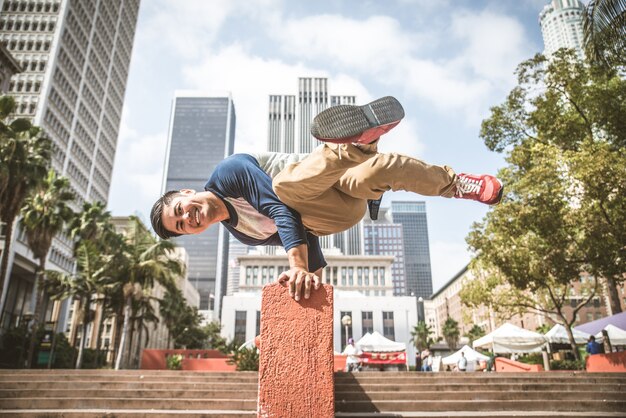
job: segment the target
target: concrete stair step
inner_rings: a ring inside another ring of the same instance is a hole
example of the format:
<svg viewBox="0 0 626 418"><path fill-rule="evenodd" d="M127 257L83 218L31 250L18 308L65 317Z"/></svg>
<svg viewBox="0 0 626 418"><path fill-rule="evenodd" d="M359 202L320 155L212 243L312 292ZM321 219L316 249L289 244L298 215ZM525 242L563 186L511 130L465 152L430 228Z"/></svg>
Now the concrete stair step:
<svg viewBox="0 0 626 418"><path fill-rule="evenodd" d="M173 398L145 399L132 397L103 398L45 397L14 398L0 399L0 409L80 409L125 409L129 410L144 409L189 410L207 409L212 410L223 410L256 411L257 401L256 397L248 399L225 399L219 398L207 399Z"/></svg>
<svg viewBox="0 0 626 418"><path fill-rule="evenodd" d="M177 388L183 390L205 389L218 388L226 390L253 390L258 391L258 383L241 383L221 382L217 383L213 382L199 382L195 383L189 382L128 382L104 381L74 381L70 382L60 381L41 381L27 383L29 382L10 383L6 382L0 383L0 389L6 390L15 389L45 390L50 389L93 389L97 390L106 389L113 389L134 391L142 389L148 389L165 390Z"/></svg>
<svg viewBox="0 0 626 418"><path fill-rule="evenodd" d="M64 417L73 418L101 418L105 416L123 418L171 418L175 417L196 418L249 418L257 416L256 412L248 411L225 411L209 410L187 411L161 410L138 410L134 411L115 409L84 410L80 411L68 410L38 409L29 411L19 410L0 410L0 417L4 416L20 418L60 418ZM586 417L605 418L623 418L624 414L620 412L579 412L567 411L563 412L553 411L461 411L419 412L394 411L396 412L335 412L335 418L397 418L401 417L424 418L480 418L484 417L511 418L529 417L536 418L551 418L555 417L570 418Z"/></svg>
<svg viewBox="0 0 626 418"><path fill-rule="evenodd" d="M559 385L551 384L529 384L525 383L513 384L442 384L432 385L423 383L419 384L354 384L341 384L337 383L335 387L336 392L341 391L356 391L358 390L367 392L374 391L406 391L414 390L444 392L454 392L458 391L482 389L489 391L511 392L520 391L541 391L552 390L555 388L562 390L601 392L615 390L619 390L626 391L626 384L596 384L592 385L579 383L575 384L568 383Z"/></svg>
<svg viewBox="0 0 626 418"><path fill-rule="evenodd" d="M600 392L589 392L585 391L573 392L564 392L554 388L550 391L499 392L490 392L484 390L480 389L469 391L454 391L453 396L454 400L486 400L490 401L515 400L519 400L550 401L556 399L560 401L621 401L626 400L624 391ZM392 400L403 401L403 400L426 401L436 399L440 402L445 402L448 400L441 400L441 393L426 391L422 392L418 391L384 392L365 392L361 391L349 392L337 392L336 390L335 395L336 402Z"/></svg>
<svg viewBox="0 0 626 418"><path fill-rule="evenodd" d="M626 400L617 401L587 400L563 401L559 399L553 400L543 400L539 402L535 400L500 400L496 401L490 400L466 400L433 399L420 401L410 400L379 400L357 401L336 401L336 412L375 412L404 411L438 412L451 411L558 411L563 412L574 411L619 412L623 414L626 410Z"/></svg>
<svg viewBox="0 0 626 418"><path fill-rule="evenodd" d="M407 383L421 383L436 384L444 382L447 383L495 383L499 384L516 383L571 383L575 382L582 383L597 383L626 384L626 375L622 376L609 376L597 377L592 375L582 376L574 376L554 377L550 375L530 376L508 377L494 377L490 374L486 376L479 374L473 376L469 375L464 377L458 373L454 373L454 375L443 378L434 379L411 375L405 377L371 376L358 376L358 373L351 377L336 376L335 379L336 384L356 382L363 384L370 383L374 383L378 384L387 383L391 384L400 382Z"/></svg>
<svg viewBox="0 0 626 418"><path fill-rule="evenodd" d="M91 381L106 381L129 382L149 382L170 381L196 383L218 383L222 382L239 383L254 383L258 381L258 378L252 377L238 377L235 372L229 377L212 376L208 377L202 376L183 376L179 377L175 376L160 376L156 375L146 376L134 376L124 375L120 376L110 375L93 376L77 375L60 375L56 376L46 375L8 375L0 376L0 382L24 382L47 381L63 381L70 382L77 381L81 382L86 380Z"/></svg>
<svg viewBox="0 0 626 418"><path fill-rule="evenodd" d="M142 389L132 391L132 397L148 399L163 398L209 399L213 398L224 399L256 399L258 392L256 389L250 390L233 389L229 390L219 389L205 390L198 389L184 390L177 387L164 390L152 390L141 388ZM114 389L47 389L36 394L38 398L74 398L78 399L127 397L130 393L127 389L118 390ZM33 398L33 390L29 389L0 389L0 399L21 398Z"/></svg>

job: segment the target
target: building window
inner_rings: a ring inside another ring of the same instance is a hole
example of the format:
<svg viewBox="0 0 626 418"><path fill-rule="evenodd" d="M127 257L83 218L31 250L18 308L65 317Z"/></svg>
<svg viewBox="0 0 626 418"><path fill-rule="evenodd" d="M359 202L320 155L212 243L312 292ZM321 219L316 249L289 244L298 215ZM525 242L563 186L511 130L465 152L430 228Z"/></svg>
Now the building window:
<svg viewBox="0 0 626 418"><path fill-rule="evenodd" d="M337 267L333 267L332 270L332 282L333 286L337 286L338 282L338 269Z"/></svg>
<svg viewBox="0 0 626 418"><path fill-rule="evenodd" d="M353 267L349 267L348 270L348 284L349 286L353 286L354 284L354 269Z"/></svg>
<svg viewBox="0 0 626 418"><path fill-rule="evenodd" d="M373 331L373 312L369 311L370 312L362 312L362 335L364 335L367 333L372 333Z"/></svg>
<svg viewBox="0 0 626 418"><path fill-rule="evenodd" d="M369 267L365 267L364 270L364 284L367 286L369 286L370 281L369 276Z"/></svg>
<svg viewBox="0 0 626 418"><path fill-rule="evenodd" d="M255 335L260 335L260 325L261 313L260 311L256 311L256 322Z"/></svg>
<svg viewBox="0 0 626 418"><path fill-rule="evenodd" d="M382 267L379 269L380 277L380 284L381 286L385 286L385 269L386 268Z"/></svg>
<svg viewBox="0 0 626 418"><path fill-rule="evenodd" d="M357 282L358 286L362 286L363 284L363 269L360 267L358 267L357 270Z"/></svg>
<svg viewBox="0 0 626 418"><path fill-rule="evenodd" d="M268 268L267 266L263 266L262 269L262 275L261 284L263 284L267 283L268 273Z"/></svg>
<svg viewBox="0 0 626 418"><path fill-rule="evenodd" d="M346 286L347 271L346 267L342 267L341 270L341 284L342 286Z"/></svg>
<svg viewBox="0 0 626 418"><path fill-rule="evenodd" d="M234 340L239 344L243 344L246 340L246 311L235 311L235 327Z"/></svg>
<svg viewBox="0 0 626 418"><path fill-rule="evenodd" d="M393 341L395 341L395 337L394 320L393 312L383 312L383 336Z"/></svg>
<svg viewBox="0 0 626 418"><path fill-rule="evenodd" d="M248 266L247 268L246 266L246 279L245 284L247 285L251 285L252 281L252 267Z"/></svg>
<svg viewBox="0 0 626 418"><path fill-rule="evenodd" d="M378 271L379 271L378 267L373 267L373 284L374 286L378 286L379 281L378 278Z"/></svg>

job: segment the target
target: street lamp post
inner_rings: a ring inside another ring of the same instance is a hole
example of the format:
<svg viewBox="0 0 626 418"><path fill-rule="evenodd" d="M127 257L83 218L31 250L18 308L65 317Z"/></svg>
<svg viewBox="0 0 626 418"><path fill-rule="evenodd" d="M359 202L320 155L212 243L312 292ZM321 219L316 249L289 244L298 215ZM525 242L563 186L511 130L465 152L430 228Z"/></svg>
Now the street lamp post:
<svg viewBox="0 0 626 418"><path fill-rule="evenodd" d="M342 325L346 326L345 327L345 346L347 346L348 337L349 335L348 330L349 332L349 325L350 327L352 323L351 318L349 315L344 315L341 320Z"/></svg>
<svg viewBox="0 0 626 418"><path fill-rule="evenodd" d="M418 318L418 322L421 321L425 322L424 300L421 296L420 296L418 299L418 313L417 311Z"/></svg>

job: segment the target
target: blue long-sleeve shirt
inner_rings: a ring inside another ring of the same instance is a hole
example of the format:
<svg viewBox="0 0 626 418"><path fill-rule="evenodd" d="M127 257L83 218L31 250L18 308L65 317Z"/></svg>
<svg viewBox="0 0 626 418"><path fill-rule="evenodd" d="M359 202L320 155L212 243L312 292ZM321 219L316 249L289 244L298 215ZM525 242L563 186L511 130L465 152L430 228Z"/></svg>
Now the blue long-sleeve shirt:
<svg viewBox="0 0 626 418"><path fill-rule="evenodd" d="M318 237L305 230L298 212L290 208L279 200L272 188L272 179L260 166L257 160L253 156L246 154L236 154L227 158L218 164L204 187L205 191L210 191L223 200L229 213L229 219L221 223L242 243L253 246L264 245L282 245L286 251L301 244L308 244L308 269L313 272L326 265L319 243Z"/></svg>

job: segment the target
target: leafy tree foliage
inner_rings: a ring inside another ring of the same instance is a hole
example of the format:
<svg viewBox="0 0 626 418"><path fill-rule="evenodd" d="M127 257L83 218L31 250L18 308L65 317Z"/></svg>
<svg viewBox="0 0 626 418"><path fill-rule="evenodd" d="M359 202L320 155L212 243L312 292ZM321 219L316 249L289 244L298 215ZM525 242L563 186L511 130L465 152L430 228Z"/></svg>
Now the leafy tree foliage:
<svg viewBox="0 0 626 418"><path fill-rule="evenodd" d="M599 276L606 279L613 313L621 311L616 285L624 279L624 260L626 255L626 161L626 82L609 69L585 66L571 51L559 50L550 62L540 55L518 66L518 86L513 89L503 104L492 109L491 116L482 123L481 136L490 149L505 153L508 166L499 172L508 193L502 203L489 212L483 221L475 224L467 242L477 255L472 270L483 277L463 290L464 301L475 304L479 300L495 309L513 314L515 309L530 309L555 318L567 328L573 348L574 342L570 328L579 309L595 296ZM563 309L570 301L571 284L583 271L593 276L582 301L576 305L571 316L567 318Z"/></svg>
<svg viewBox="0 0 626 418"><path fill-rule="evenodd" d="M442 331L443 336L448 346L452 350L456 350L458 345L460 336L460 332L457 321L450 317L448 317L444 323Z"/></svg>
<svg viewBox="0 0 626 418"><path fill-rule="evenodd" d="M411 332L412 340L413 344L416 348L420 352L426 348L428 348L435 343L434 339L429 336L433 333L432 326L427 325L425 321L419 321Z"/></svg>
<svg viewBox="0 0 626 418"><path fill-rule="evenodd" d="M484 336L485 334L485 330L481 327L475 324L474 324L472 328L465 335L469 340L469 346L471 347L473 342L478 339Z"/></svg>
<svg viewBox="0 0 626 418"><path fill-rule="evenodd" d="M586 7L585 13L583 17L584 47L587 57L595 63L608 66L626 66L626 0L591 0Z"/></svg>

